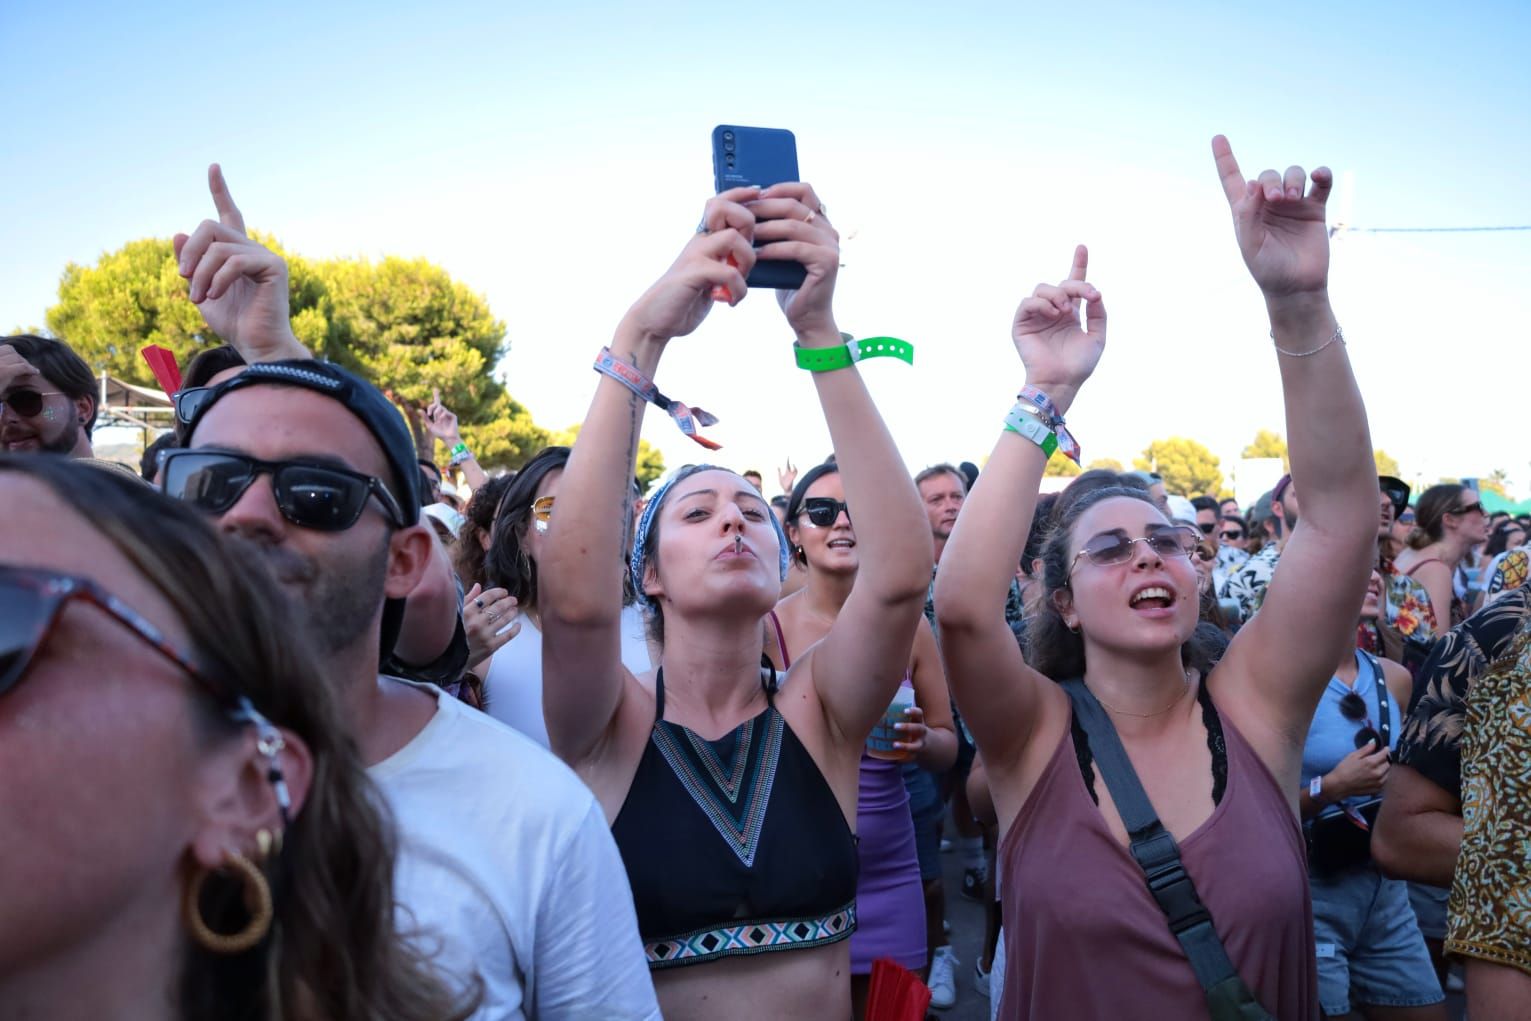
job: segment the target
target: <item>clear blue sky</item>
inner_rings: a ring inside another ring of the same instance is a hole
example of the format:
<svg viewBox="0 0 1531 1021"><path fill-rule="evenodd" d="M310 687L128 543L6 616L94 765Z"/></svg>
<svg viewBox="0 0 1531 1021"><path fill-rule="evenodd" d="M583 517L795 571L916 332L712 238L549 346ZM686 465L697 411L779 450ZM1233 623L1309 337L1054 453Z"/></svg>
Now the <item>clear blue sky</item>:
<svg viewBox="0 0 1531 1021"><path fill-rule="evenodd" d="M1258 300L1239 263L1207 149L1212 133L1228 133L1245 169L1326 162L1341 176L1335 210L1362 227L1531 224L1531 6L1524 3L1285 5L1092 3L1066 11L1034 4L437 4L59 4L12 0L0 6L1 118L10 150L0 173L0 326L41 324L66 262L87 262L133 238L187 229L208 214L205 164L220 160L249 221L305 255L425 255L484 294L510 330L510 388L550 428L579 420L595 379L587 365L625 308L683 245L711 186L708 133L720 121L793 128L805 177L815 182L847 239L839 305L841 327L858 334L893 332L917 343L916 369L875 363L865 369L910 465L983 456L1022 376L1008 339L1009 313L1035 282L1063 274L1073 242L1086 241L1113 319L1106 360L1071 418L1087 455L1128 459L1151 439L1180 432L1232 458L1258 427L1284 428ZM1420 476L1509 470L1524 497L1531 488L1521 386L1531 305L1531 234L1346 236L1336 244L1333 293L1372 414L1374 440ZM811 464L829 445L769 295L759 295L676 345L659 379L668 393L718 412L725 460L766 468L787 456ZM644 431L676 463L696 452L656 415Z"/></svg>

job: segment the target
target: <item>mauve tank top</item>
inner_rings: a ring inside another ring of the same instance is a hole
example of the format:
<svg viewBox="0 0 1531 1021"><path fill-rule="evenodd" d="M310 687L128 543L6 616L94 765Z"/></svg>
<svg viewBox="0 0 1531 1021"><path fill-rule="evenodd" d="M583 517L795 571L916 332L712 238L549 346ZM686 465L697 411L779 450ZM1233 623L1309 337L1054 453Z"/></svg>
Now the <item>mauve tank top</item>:
<svg viewBox="0 0 1531 1021"><path fill-rule="evenodd" d="M1209 1017L1203 991L1135 861L1112 834L1086 787L1068 729L1000 847L1006 953L1004 994L998 1016L1006 1021L1068 1019L1192 1019ZM1179 843L1183 860L1236 968L1266 1010L1281 1021L1319 1021L1313 923L1303 845L1298 823L1273 777L1230 721L1222 719L1228 762L1227 789L1209 819Z"/></svg>

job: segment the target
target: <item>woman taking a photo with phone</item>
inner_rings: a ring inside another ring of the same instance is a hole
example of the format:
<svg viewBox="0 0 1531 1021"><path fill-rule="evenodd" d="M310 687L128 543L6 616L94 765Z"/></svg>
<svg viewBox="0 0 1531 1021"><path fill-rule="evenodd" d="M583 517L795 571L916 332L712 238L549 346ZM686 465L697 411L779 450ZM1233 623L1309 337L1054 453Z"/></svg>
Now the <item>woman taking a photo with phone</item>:
<svg viewBox="0 0 1531 1021"><path fill-rule="evenodd" d="M1081 246L1066 281L1040 287L1019 306L1012 331L1028 385L943 551L935 600L949 680L985 762L1003 835L999 852L1007 948L1004 1018L1204 1017L1232 1006L1244 1016L1315 1020L1318 1015L1312 924L1297 807L1303 746L1314 708L1340 654L1354 642L1354 623L1374 554L1378 497L1365 413L1327 296L1328 244L1324 210L1333 175L1294 167L1246 181L1223 137L1212 147L1246 265L1265 298L1286 402L1292 473L1302 491L1304 515L1287 544L1263 607L1235 637L1210 677L1186 666L1197 615L1194 530L1174 525L1138 491L1108 486L1062 493L1043 557L1046 598L1031 631L1032 667L1022 660L1000 612L1010 573L1025 541L1044 465L1075 395L1094 371L1105 343L1106 313L1099 292L1086 281L1087 255ZM1123 815L1142 820L1131 837L1152 843L1131 853Z"/></svg>
<svg viewBox="0 0 1531 1021"><path fill-rule="evenodd" d="M633 305L597 362L597 391L564 473L544 546L540 593L544 647L544 710L552 748L578 771L604 807L626 865L661 1008L670 1021L736 1014L842 1018L850 1014L848 937L855 925L856 853L854 832L860 753L905 673L933 560L928 544L907 541L927 527L919 498L834 321L831 302L839 261L838 237L808 184L725 190L707 203L701 226L671 268ZM646 504L632 553L632 576L661 651L653 676L636 677L621 664L622 583L609 566L622 553L639 429L647 402L658 403L682 421L690 410L661 396L652 381L671 340L695 331L717 300L741 301L756 257L806 266L801 288L780 294L800 365L810 369L838 459L846 501L856 508L862 563L854 588L822 641L796 652L786 676L762 666L763 621L778 600L788 556L781 526L758 491L734 472L701 465L681 469Z"/></svg>

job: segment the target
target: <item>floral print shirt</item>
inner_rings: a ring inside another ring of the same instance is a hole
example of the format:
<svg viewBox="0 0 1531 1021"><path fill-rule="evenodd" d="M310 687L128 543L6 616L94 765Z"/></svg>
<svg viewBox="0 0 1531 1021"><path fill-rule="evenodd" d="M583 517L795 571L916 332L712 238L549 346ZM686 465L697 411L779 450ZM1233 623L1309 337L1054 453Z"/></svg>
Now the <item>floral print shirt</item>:
<svg viewBox="0 0 1531 1021"><path fill-rule="evenodd" d="M1246 621L1258 610L1265 596L1265 592L1273 577L1280 555L1278 547L1272 543L1266 545L1257 553L1251 556L1236 570L1232 571L1219 594L1220 598L1236 600Z"/></svg>
<svg viewBox="0 0 1531 1021"><path fill-rule="evenodd" d="M1399 739L1395 760L1411 767L1448 792L1460 798L1462 786L1462 741L1469 700L1477 678L1510 652L1513 641L1531 623L1531 588L1520 588L1476 613L1438 641L1416 680L1411 710Z"/></svg>

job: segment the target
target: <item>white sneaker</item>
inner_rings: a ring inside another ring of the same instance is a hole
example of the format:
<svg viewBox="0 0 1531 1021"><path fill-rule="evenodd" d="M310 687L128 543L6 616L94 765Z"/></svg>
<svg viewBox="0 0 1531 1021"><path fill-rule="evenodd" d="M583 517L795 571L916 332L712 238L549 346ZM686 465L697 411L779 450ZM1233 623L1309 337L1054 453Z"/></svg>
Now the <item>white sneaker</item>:
<svg viewBox="0 0 1531 1021"><path fill-rule="evenodd" d="M974 984L977 991L985 998L989 998L991 994L991 980L992 962L990 972L982 969L981 960L975 962L974 977Z"/></svg>
<svg viewBox="0 0 1531 1021"><path fill-rule="evenodd" d="M952 1007L956 1003L955 969L959 962L950 945L937 948L933 956L928 984L932 994L930 1006L936 1009L944 1009Z"/></svg>

